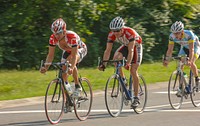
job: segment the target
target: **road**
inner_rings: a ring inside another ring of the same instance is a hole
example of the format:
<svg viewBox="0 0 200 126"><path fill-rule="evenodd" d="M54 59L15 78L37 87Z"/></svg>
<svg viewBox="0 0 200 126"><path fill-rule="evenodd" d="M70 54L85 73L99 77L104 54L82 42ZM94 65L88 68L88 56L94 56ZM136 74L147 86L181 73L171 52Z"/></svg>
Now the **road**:
<svg viewBox="0 0 200 126"><path fill-rule="evenodd" d="M148 100L146 109L143 114L137 114L128 107L125 107L119 117L114 118L109 115L106 109L104 101L104 95L102 91L94 92L94 99L91 113L89 117L86 121L79 121L76 117L74 113L69 113L64 115L61 121L58 125L61 126L67 126L65 125L72 126L128 126L132 125L139 126L189 126L187 125L196 126L200 126L200 108L194 108L190 100L191 99L184 99L184 103L181 109L177 110L173 110L170 106L168 101L167 92L167 83L159 83L153 84L148 86ZM0 102L0 126L36 126L34 125L41 126L46 126L50 125L46 118L44 111L44 107L43 103L44 97L36 97L38 98L23 99L11 101L6 101Z"/></svg>

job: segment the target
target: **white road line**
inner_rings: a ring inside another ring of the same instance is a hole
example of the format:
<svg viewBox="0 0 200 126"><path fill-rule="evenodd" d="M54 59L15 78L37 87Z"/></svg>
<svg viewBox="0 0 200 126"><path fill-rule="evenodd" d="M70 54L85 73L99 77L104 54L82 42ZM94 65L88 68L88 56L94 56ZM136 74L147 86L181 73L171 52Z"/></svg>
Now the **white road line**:
<svg viewBox="0 0 200 126"><path fill-rule="evenodd" d="M174 109L165 110L160 108L168 106L170 105L157 105L159 106L155 106L145 107L147 108L143 111L150 112L200 112L200 110L198 109L185 109L173 110ZM0 111L0 114L13 114L28 113L45 113L45 111L43 110L29 110L25 111ZM92 110L90 111L96 113L107 112L107 110L105 109L98 109L94 110ZM132 112L135 110L129 109L123 109L122 112Z"/></svg>
<svg viewBox="0 0 200 126"><path fill-rule="evenodd" d="M175 110L171 109L169 110L155 109L146 109L143 111L148 112L200 112L199 108L198 110L196 109L183 109ZM0 114L15 114L30 113L44 113L44 110L31 110L29 111L1 111ZM96 113L98 113L107 112L106 108L105 110L101 109L103 110L98 109L100 110L91 110L91 112ZM125 110L127 109L121 111L124 112L134 112L134 110L130 109Z"/></svg>
<svg viewBox="0 0 200 126"><path fill-rule="evenodd" d="M170 106L170 104L166 104L162 105L158 105L146 107L148 109L156 108L160 108ZM192 102L190 101L186 102L181 103L184 105L185 104L192 104Z"/></svg>
<svg viewBox="0 0 200 126"><path fill-rule="evenodd" d="M168 94L168 92L166 91L161 91L159 92L151 92L153 93L164 94Z"/></svg>
<svg viewBox="0 0 200 126"><path fill-rule="evenodd" d="M0 111L0 114L11 114L24 113L44 113L46 111L42 110L29 110L25 111Z"/></svg>

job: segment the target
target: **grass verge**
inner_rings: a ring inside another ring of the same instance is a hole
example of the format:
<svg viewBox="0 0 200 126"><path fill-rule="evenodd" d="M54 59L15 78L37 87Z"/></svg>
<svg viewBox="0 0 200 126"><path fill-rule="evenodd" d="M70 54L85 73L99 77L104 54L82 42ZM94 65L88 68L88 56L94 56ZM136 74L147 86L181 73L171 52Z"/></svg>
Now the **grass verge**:
<svg viewBox="0 0 200 126"><path fill-rule="evenodd" d="M1 70L0 73L0 100L7 100L23 98L39 96L44 96L45 94L46 88L49 82L56 77L56 73L54 70L48 71L46 75L38 73L40 72L38 71L19 71L13 70L9 71L5 70ZM168 81L170 75L172 71L176 69L176 62L171 62L169 66L164 68L161 62L156 62L158 63L148 64L142 64L140 68L139 69L139 73L143 75L145 79L147 84L154 84L157 82L161 82ZM91 82L93 87L94 92L98 90L104 90L105 84L107 80L107 79L114 71L114 67L110 66L103 72L98 70L97 68L81 68L79 69L79 73L83 76L87 77ZM129 73L128 71L124 70L125 74L128 75ZM196 63L199 64L199 62ZM190 68L185 68L188 69ZM71 79L73 78L68 78Z"/></svg>

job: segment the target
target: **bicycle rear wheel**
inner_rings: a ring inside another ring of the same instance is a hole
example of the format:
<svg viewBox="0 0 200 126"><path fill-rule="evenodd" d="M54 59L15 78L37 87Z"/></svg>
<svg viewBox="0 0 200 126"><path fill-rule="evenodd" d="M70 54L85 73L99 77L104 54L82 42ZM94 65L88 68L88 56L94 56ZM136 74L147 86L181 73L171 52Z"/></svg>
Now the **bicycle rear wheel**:
<svg viewBox="0 0 200 126"><path fill-rule="evenodd" d="M58 80L60 79L54 79L56 80L52 80L49 84L46 91L45 100L45 113L48 120L51 124L57 124L60 120L63 114L64 110L64 101L65 103L64 96L65 98L64 93L63 86L61 85L61 81Z"/></svg>
<svg viewBox="0 0 200 126"><path fill-rule="evenodd" d="M138 94L140 101L140 105L139 103L138 107L137 107L133 110L138 114L144 113L142 112L144 111L147 101L147 88L146 83L143 76L141 75L139 75L139 90Z"/></svg>
<svg viewBox="0 0 200 126"><path fill-rule="evenodd" d="M93 99L93 94L91 85L90 81L86 78L83 77L79 79L80 84L82 88L82 92L80 93L80 97L74 99L75 103L74 101L74 108L75 114L78 119L82 121L87 119L91 110L92 103Z"/></svg>
<svg viewBox="0 0 200 126"><path fill-rule="evenodd" d="M173 109L179 109L181 107L183 100L183 92L184 94L183 84L182 84L183 82L181 77L182 77L179 72L176 71L178 70L175 71L171 74L170 79L168 85L168 94L169 102L170 104Z"/></svg>
<svg viewBox="0 0 200 126"><path fill-rule="evenodd" d="M191 95L190 93L191 100L193 104L195 107L199 107L200 105L200 84L196 85L195 83L195 79L193 75L191 78L192 79L191 82ZM199 69L198 72L200 73Z"/></svg>
<svg viewBox="0 0 200 126"><path fill-rule="evenodd" d="M123 106L123 88L122 88L120 83L119 76L117 74L113 74L108 80L106 84L105 91L105 99L106 107L109 113L112 117L116 117L121 113Z"/></svg>

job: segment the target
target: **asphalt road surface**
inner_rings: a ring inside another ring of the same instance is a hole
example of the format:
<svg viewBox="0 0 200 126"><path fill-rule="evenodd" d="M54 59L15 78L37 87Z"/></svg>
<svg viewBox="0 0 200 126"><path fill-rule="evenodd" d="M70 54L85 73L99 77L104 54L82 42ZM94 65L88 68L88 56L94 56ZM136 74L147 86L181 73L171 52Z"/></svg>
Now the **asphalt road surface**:
<svg viewBox="0 0 200 126"><path fill-rule="evenodd" d="M173 110L170 106L168 101L167 92L167 83L159 83L153 84L148 86L148 97L147 106L143 114L137 114L132 110L128 106L124 108L122 112L118 117L114 118L109 115L106 109L104 99L104 92L102 91L94 92L94 97L92 109L89 118L85 121L79 121L73 112L71 113L64 114L61 120L58 125L61 126L200 126L200 108L195 108L191 103L190 99L184 99L184 103L181 109L177 110ZM44 111L44 97L38 97L34 98L22 99L11 101L0 101L0 126L46 126L51 125L47 120Z"/></svg>

